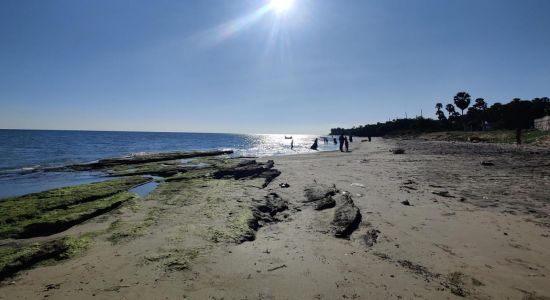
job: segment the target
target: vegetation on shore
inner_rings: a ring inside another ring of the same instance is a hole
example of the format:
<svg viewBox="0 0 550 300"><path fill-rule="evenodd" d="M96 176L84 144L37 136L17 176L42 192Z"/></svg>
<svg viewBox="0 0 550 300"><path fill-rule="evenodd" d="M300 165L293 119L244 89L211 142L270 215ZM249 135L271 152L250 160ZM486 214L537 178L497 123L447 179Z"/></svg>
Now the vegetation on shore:
<svg viewBox="0 0 550 300"><path fill-rule="evenodd" d="M516 133L512 130L495 130L493 131L471 132L457 131L435 132L419 134L417 137L429 140L458 141L468 141L494 143L502 143L511 144L516 142ZM550 141L550 131L526 130L522 135L522 142L526 144L536 144L546 140Z"/></svg>
<svg viewBox="0 0 550 300"><path fill-rule="evenodd" d="M533 128L534 120L550 114L550 98L546 97L527 100L516 98L505 104L497 102L489 107L484 98L477 98L472 102L472 97L466 92L459 92L454 97L452 102L445 105L441 102L435 104L435 119L420 117L414 118L396 119L382 123L363 125L347 129L341 128L331 128L331 136L340 134L362 136L383 136L391 134L415 134L431 132L456 131L483 131L500 130L501 132L514 130L529 129ZM531 132L531 135L544 135L544 133L536 134Z"/></svg>

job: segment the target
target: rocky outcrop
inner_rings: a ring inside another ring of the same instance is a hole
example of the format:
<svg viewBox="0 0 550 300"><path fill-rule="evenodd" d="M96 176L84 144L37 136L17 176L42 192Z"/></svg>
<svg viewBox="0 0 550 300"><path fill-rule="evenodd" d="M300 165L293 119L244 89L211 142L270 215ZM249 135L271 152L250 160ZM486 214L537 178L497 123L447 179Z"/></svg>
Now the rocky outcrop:
<svg viewBox="0 0 550 300"><path fill-rule="evenodd" d="M139 155L134 155L125 157L104 159L98 161L93 163L83 164L76 164L67 166L66 168L79 171L94 170L99 170L121 165L143 164L146 163L162 161L168 161L172 160L194 158L199 157L216 156L228 154L232 154L233 150L221 151L216 150L212 151L207 151L177 152L155 153Z"/></svg>
<svg viewBox="0 0 550 300"><path fill-rule="evenodd" d="M348 238L355 229L357 229L361 221L361 214L359 210L355 205L350 195L348 193L335 196L337 205L335 210L334 217L332 223L334 234L336 237L343 238Z"/></svg>
<svg viewBox="0 0 550 300"><path fill-rule="evenodd" d="M42 261L50 259L59 259L70 248L64 240L55 240L39 244L35 244L25 247L16 246L3 249L5 253L2 254L4 255L0 260L0 280L4 279L13 275L19 271L29 268Z"/></svg>
<svg viewBox="0 0 550 300"><path fill-rule="evenodd" d="M327 185L314 183L314 184L305 185L304 194L306 198L307 199L302 202L306 203L318 201L331 196L335 195L338 191L335 186L329 186Z"/></svg>
<svg viewBox="0 0 550 300"><path fill-rule="evenodd" d="M256 200L257 203L253 206L250 213L245 218L239 217L241 225L235 226L238 230L237 238L235 240L239 243L247 241L253 241L255 238L256 231L261 227L273 222L281 221L278 214L288 209L288 202L275 193L270 193L261 200Z"/></svg>
<svg viewBox="0 0 550 300"><path fill-rule="evenodd" d="M273 168L274 164L273 160L269 160L264 163L259 163L254 160L245 160L233 167L228 167L214 172L213 177L217 179L226 178L243 179L247 179L264 178L265 180L263 187L265 187L275 178L282 173L278 170Z"/></svg>
<svg viewBox="0 0 550 300"><path fill-rule="evenodd" d="M288 202L280 197L277 193L270 193L265 197L264 201L256 206L257 210L262 214L264 214L267 219L271 220L278 213L284 211L288 209Z"/></svg>
<svg viewBox="0 0 550 300"><path fill-rule="evenodd" d="M335 207L336 203L336 202L332 196L328 196L320 200L313 202L314 204L314 209L317 210L322 210Z"/></svg>

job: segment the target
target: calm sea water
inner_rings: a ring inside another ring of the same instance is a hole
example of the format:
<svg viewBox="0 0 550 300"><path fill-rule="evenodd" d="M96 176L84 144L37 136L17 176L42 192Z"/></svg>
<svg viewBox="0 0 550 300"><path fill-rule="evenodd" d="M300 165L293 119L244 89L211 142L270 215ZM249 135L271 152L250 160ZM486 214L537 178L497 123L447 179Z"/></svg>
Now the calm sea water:
<svg viewBox="0 0 550 300"><path fill-rule="evenodd" d="M25 194L65 186L104 180L108 179L100 172L44 172L40 170L46 167L61 166L68 164L89 162L108 157L116 157L138 153L197 150L231 149L235 151L235 155L256 156L274 156L314 152L309 148L317 136L307 135L293 135L294 149L290 150L290 140L281 135L248 135L236 134L126 132L70 131L12 130L0 130L0 198ZM319 140L319 151L334 151L337 147L331 143L325 144Z"/></svg>

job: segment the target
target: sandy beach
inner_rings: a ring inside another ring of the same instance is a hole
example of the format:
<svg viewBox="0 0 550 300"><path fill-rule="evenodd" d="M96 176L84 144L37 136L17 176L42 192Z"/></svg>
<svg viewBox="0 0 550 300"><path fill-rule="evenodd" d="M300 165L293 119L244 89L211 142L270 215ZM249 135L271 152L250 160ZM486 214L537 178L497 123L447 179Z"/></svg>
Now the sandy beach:
<svg viewBox="0 0 550 300"><path fill-rule="evenodd" d="M356 137L349 153L330 152L256 159L260 162L272 161L281 174L268 183L262 177L246 180L224 179L195 182L195 178L168 178L145 199L136 201L52 236L31 239L38 242L68 235L90 234L93 241L86 251L70 259L38 266L3 281L0 287L0 299L247 299L460 299L550 299L550 205L550 149L504 145L412 140L373 139L369 144ZM361 215L359 226L347 237L335 237L334 216L340 205L342 192L350 196ZM305 195L305 189L314 186L336 189L336 207L317 210ZM256 227L242 221L248 217L251 206L263 213ZM394 154L390 149L404 148L405 154Z"/></svg>

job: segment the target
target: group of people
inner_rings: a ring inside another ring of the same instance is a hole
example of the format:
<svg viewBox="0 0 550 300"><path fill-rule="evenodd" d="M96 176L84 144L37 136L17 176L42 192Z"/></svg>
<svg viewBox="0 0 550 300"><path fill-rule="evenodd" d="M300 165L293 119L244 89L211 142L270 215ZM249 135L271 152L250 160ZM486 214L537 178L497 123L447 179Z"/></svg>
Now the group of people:
<svg viewBox="0 0 550 300"><path fill-rule="evenodd" d="M346 153L347 152L349 151L349 143L354 141L352 135L349 135L349 141L348 138L342 134L339 138L339 148L341 152L344 152L344 148ZM336 139L334 139L334 143L336 144Z"/></svg>
<svg viewBox="0 0 550 300"><path fill-rule="evenodd" d="M354 141L353 140L353 136L349 134L349 140L347 136L341 135L340 134L339 141L339 148L341 152L349 152L349 143ZM309 148L313 150L318 150L318 140L319 139L315 138L313 145ZM323 137L323 140L326 145L329 141L327 137ZM333 141L335 145L338 144L337 139L333 137ZM293 147L293 143L291 140L291 150Z"/></svg>

